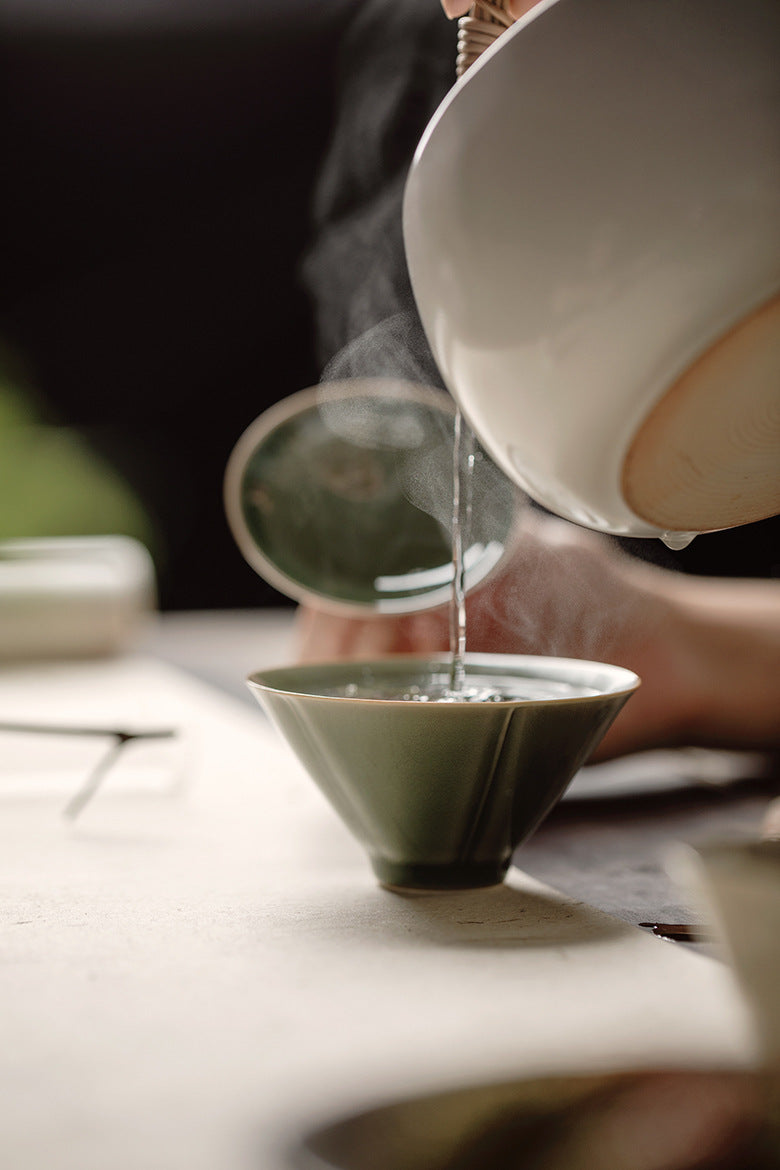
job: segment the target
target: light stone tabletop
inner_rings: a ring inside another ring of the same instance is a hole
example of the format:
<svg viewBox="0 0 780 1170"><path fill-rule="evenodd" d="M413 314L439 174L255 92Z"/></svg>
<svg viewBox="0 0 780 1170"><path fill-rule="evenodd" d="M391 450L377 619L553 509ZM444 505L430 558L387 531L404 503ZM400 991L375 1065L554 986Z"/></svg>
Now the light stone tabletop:
<svg viewBox="0 0 780 1170"><path fill-rule="evenodd" d="M182 618L153 633L159 652L98 662L7 668L0 675L0 709L5 720L176 728L176 739L134 745L75 824L61 817L63 799L93 759L96 745L4 735L0 748L0 882L2 913L0 980L0 1165L24 1170L285 1170L291 1147L309 1125L399 1095L507 1076L662 1065L746 1065L755 1058L750 1022L726 964L663 940L514 868L502 888L446 895L400 896L377 887L367 861L260 711L220 686L219 674L269 664L288 650L289 619L224 615L209 621ZM552 823L552 840L573 850L573 812ZM202 669L212 642L223 650L212 686L195 677ZM526 853L541 866L545 849L532 843ZM201 645L187 642L201 628Z"/></svg>

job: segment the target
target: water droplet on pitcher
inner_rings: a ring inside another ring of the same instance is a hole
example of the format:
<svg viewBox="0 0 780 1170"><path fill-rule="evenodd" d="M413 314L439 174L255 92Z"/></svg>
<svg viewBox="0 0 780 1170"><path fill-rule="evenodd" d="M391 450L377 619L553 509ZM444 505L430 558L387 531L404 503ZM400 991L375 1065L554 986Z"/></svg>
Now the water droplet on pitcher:
<svg viewBox="0 0 780 1170"><path fill-rule="evenodd" d="M662 534L660 538L665 545L671 550L675 551L679 551L684 549L690 545L697 533L693 532L673 531L667 531Z"/></svg>

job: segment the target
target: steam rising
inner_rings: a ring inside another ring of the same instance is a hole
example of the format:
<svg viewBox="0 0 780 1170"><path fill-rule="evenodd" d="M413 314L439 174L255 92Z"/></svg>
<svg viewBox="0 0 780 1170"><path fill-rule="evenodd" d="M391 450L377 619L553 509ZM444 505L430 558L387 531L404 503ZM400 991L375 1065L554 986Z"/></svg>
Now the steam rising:
<svg viewBox="0 0 780 1170"><path fill-rule="evenodd" d="M407 451L419 449L428 438L435 417L426 405L409 397L408 389L415 384L395 379L366 383L368 393L362 397L359 392L363 379L350 379L345 384L356 388L357 394L344 397L339 391L345 382L335 383L337 389L333 393L330 383L323 383L318 394L318 407L320 416L328 430L353 445L365 449ZM377 386L382 386L382 395L373 392ZM440 429L443 438L444 425Z"/></svg>
<svg viewBox="0 0 780 1170"><path fill-rule="evenodd" d="M316 240L305 265L304 278L314 300L324 381L387 377L422 385L443 386L415 308L404 257L401 222L403 187L415 147L432 113L454 81L456 27L442 18L438 5L414 0L361 0L344 46L337 127L322 175L315 211ZM517 536L510 565L505 557L493 583L477 588L469 600L469 648L608 659L609 649L624 633L626 622L642 625L644 618L635 602L628 603L620 574L605 570L604 541L557 520L545 520L529 506ZM409 460L403 489L410 499L449 531L452 520L452 437L418 461ZM508 489L504 474L481 452L474 486L473 511L481 529L491 530L491 510ZM349 417L332 415L335 430L361 430L369 444L381 444L382 427L365 415ZM512 487L519 515L521 494Z"/></svg>
<svg viewBox="0 0 780 1170"><path fill-rule="evenodd" d="M422 131L454 80L457 28L443 17L438 5L412 0L360 0L345 36L339 62L336 124L315 197L314 240L302 273L314 305L323 378L394 376L425 384L441 384L417 316L404 257L401 210L406 175Z"/></svg>
<svg viewBox="0 0 780 1170"><path fill-rule="evenodd" d="M522 518L510 557L505 557L499 576L484 588L476 590L470 599L470 648L600 660L624 663L628 647L636 648L654 633L643 593L635 587L627 588L624 555L604 538L529 508Z"/></svg>
<svg viewBox="0 0 780 1170"><path fill-rule="evenodd" d="M327 364L322 375L322 382L369 377L391 378L416 384L443 388L443 384L416 310L412 307L395 313L384 320L373 325L345 345Z"/></svg>

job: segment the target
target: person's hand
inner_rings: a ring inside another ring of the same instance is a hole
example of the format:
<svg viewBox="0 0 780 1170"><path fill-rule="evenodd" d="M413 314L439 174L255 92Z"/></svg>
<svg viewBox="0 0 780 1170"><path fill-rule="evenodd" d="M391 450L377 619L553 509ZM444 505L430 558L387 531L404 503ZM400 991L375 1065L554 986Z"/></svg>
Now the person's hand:
<svg viewBox="0 0 780 1170"><path fill-rule="evenodd" d="M685 719L686 707L678 688L684 686L684 674L675 660L675 634L662 591L648 587L657 572L617 552L607 539L560 520L529 514L518 532L515 550L493 578L471 592L467 600L467 650L487 653L540 654L591 659L627 666L646 678L646 685L630 700L617 732L605 744L602 755L623 753L657 739L675 740L678 722ZM449 613L446 607L398 618L384 617L352 618L303 607L298 618L299 655L304 660L377 658L388 654L447 650L449 645Z"/></svg>
<svg viewBox="0 0 780 1170"><path fill-rule="evenodd" d="M443 10L450 19L458 18L467 14L473 4L473 0L441 0ZM516 20L534 7L538 0L510 0L507 9L510 16Z"/></svg>
<svg viewBox="0 0 780 1170"><path fill-rule="evenodd" d="M780 748L780 671L780 590L776 582L704 579L659 569L622 554L608 539L560 520L529 514L518 534L516 548L496 575L467 598L467 650L488 653L525 653L589 659L624 666L638 673L643 684L626 705L597 752L599 759L647 748L685 744L773 750ZM299 657L306 661L379 657L389 654L448 650L448 610L444 608L399 618L379 617L357 619L303 607L298 618Z"/></svg>

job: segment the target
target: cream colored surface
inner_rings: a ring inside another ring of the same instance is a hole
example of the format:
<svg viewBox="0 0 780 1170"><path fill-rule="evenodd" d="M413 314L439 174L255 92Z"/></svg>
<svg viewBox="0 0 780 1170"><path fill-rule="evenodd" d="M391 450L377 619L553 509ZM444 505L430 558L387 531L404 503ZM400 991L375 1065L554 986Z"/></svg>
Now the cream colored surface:
<svg viewBox="0 0 780 1170"><path fill-rule="evenodd" d="M131 659L109 663L7 670L0 675L0 706L17 717L146 720L150 710L183 726L191 764L176 793L119 794L107 786L73 827L59 818L60 798L4 799L0 817L0 885L3 891L0 1050L0 1151L4 1165L32 1170L229 1170L281 1170L289 1139L312 1121L397 1094L500 1075L635 1065L741 1063L751 1059L750 1031L729 971L557 895L514 871L507 886L482 893L402 898L377 888L362 854L261 715L154 661Z"/></svg>
<svg viewBox="0 0 780 1170"><path fill-rule="evenodd" d="M115 654L132 646L148 622L156 603L154 568L150 555L141 543L128 537L110 535L5 541L0 542L0 663L57 657L61 658Z"/></svg>

